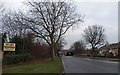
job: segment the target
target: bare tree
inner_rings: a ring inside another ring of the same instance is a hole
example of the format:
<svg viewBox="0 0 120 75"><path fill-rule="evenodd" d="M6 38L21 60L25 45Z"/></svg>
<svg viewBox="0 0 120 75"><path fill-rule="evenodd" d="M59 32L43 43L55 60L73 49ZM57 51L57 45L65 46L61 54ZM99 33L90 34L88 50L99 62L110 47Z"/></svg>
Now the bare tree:
<svg viewBox="0 0 120 75"><path fill-rule="evenodd" d="M53 1L49 2L30 2L30 0L27 4L30 9L29 10L26 15L21 13L22 14L17 14L21 17L19 19L18 17L16 18L20 20L16 22L19 22L20 24L20 25L24 26L31 30L35 33L37 37L43 38L49 45L51 50L51 60L54 60L55 56L55 47L56 45L64 34L68 31L69 28L75 25L77 24L75 23L82 22L83 17L80 15L76 14L74 6L73 6L70 4L63 2L51 2Z"/></svg>
<svg viewBox="0 0 120 75"><path fill-rule="evenodd" d="M25 27L21 25L20 20L21 17L17 14L19 13L9 11L9 13L6 12L3 16L2 20L3 24L3 27L7 30L5 31L13 33L9 36L12 36L17 35L15 34L22 36L20 35L24 34Z"/></svg>
<svg viewBox="0 0 120 75"><path fill-rule="evenodd" d="M0 12L3 12L5 10L3 4L1 2L0 7Z"/></svg>
<svg viewBox="0 0 120 75"><path fill-rule="evenodd" d="M105 40L105 36L104 32L105 30L102 26L95 25L91 26L87 26L89 27L84 30L84 35L83 33L84 38L88 44L90 44L92 48L92 52L91 53L94 59L95 57L95 49L101 45L104 45L102 44L106 41L103 40Z"/></svg>
<svg viewBox="0 0 120 75"><path fill-rule="evenodd" d="M2 3L0 3L0 50L3 50L3 43L5 40L5 35L6 37L5 33L2 32L2 14L4 10L4 7Z"/></svg>
<svg viewBox="0 0 120 75"><path fill-rule="evenodd" d="M71 48L69 49L74 50L75 54L79 54L84 50L86 49L86 46L84 41L82 40L78 41L76 41L71 47Z"/></svg>
<svg viewBox="0 0 120 75"><path fill-rule="evenodd" d="M4 10L4 7L2 3L0 3L0 35L2 32L2 14Z"/></svg>
<svg viewBox="0 0 120 75"><path fill-rule="evenodd" d="M12 29L16 29L21 30L18 32L22 31L21 32L23 31L20 29L26 28L32 31L33 33L34 31L35 36L40 37L38 38L43 38L47 43L50 47L51 53L51 60L54 60L55 58L55 49L56 45L63 36L68 30L70 27L71 29L71 27L76 25L76 23L81 22L82 22L83 17L75 12L75 7L70 4L71 3L59 2L51 2L53 1L41 2L37 1L35 2L29 1L26 3L29 9L26 12L26 13L21 12L13 14L11 15L13 16L7 16L6 21L5 19L6 26L7 24L9 28L12 27Z"/></svg>

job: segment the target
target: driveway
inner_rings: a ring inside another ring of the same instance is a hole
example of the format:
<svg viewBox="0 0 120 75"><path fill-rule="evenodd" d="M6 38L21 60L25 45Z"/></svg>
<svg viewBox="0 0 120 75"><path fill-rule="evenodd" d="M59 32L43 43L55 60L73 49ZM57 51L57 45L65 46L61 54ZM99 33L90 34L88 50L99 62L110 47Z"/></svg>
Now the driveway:
<svg viewBox="0 0 120 75"><path fill-rule="evenodd" d="M67 73L118 73L118 62L107 61L103 60L105 61L101 60L94 60L90 59L82 58L71 56L62 56L62 60L64 67L64 72Z"/></svg>

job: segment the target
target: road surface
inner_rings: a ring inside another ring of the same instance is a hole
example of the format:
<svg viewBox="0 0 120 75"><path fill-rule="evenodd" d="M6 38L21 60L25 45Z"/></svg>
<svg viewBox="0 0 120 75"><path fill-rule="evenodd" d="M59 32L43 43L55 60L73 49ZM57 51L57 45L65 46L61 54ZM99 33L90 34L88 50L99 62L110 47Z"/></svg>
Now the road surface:
<svg viewBox="0 0 120 75"><path fill-rule="evenodd" d="M62 56L62 60L64 67L64 72L67 73L118 73L118 62L107 61L103 60L105 61L101 60L94 60L90 59L82 58L71 56Z"/></svg>

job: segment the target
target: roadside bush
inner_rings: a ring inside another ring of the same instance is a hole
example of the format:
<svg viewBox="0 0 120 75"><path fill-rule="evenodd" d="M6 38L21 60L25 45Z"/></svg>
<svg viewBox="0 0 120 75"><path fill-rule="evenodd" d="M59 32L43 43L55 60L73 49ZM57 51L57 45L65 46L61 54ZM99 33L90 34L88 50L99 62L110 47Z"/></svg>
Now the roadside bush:
<svg viewBox="0 0 120 75"><path fill-rule="evenodd" d="M8 55L4 56L3 61L3 65L14 64L25 61L28 61L32 59L30 58L32 58L30 54L18 55L20 54L16 54L12 55Z"/></svg>
<svg viewBox="0 0 120 75"><path fill-rule="evenodd" d="M29 54L24 54L26 55L22 55L21 58L22 61L28 61L32 59L32 56Z"/></svg>
<svg viewBox="0 0 120 75"><path fill-rule="evenodd" d="M45 57L49 57L50 55L50 53L49 46L43 43L42 44L38 43L35 43L31 49L30 52L32 56L32 57L36 58L40 58L43 57L41 58Z"/></svg>
<svg viewBox="0 0 120 75"><path fill-rule="evenodd" d="M11 63L16 63L20 62L21 58L21 55L11 55L11 59L10 57L11 61L12 59Z"/></svg>
<svg viewBox="0 0 120 75"><path fill-rule="evenodd" d="M12 58L11 60L12 56L8 55L6 55L3 59L3 64L11 64L12 62Z"/></svg>

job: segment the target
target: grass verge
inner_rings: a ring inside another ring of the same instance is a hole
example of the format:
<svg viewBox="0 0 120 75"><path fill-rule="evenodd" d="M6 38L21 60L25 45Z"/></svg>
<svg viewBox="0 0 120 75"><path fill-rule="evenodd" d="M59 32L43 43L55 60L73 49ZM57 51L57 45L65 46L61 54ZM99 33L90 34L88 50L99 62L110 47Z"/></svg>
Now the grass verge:
<svg viewBox="0 0 120 75"><path fill-rule="evenodd" d="M46 60L45 62L39 63L33 63L21 65L17 65L12 67L6 68L3 69L3 74L6 73L61 73L63 69L61 59L58 57L57 56L55 60L51 62L50 60Z"/></svg>
<svg viewBox="0 0 120 75"><path fill-rule="evenodd" d="M95 60L106 60L111 61L120 62L120 59L118 58L112 58L100 57L95 57ZM91 59L93 57L85 56L76 56L82 58L86 58Z"/></svg>

